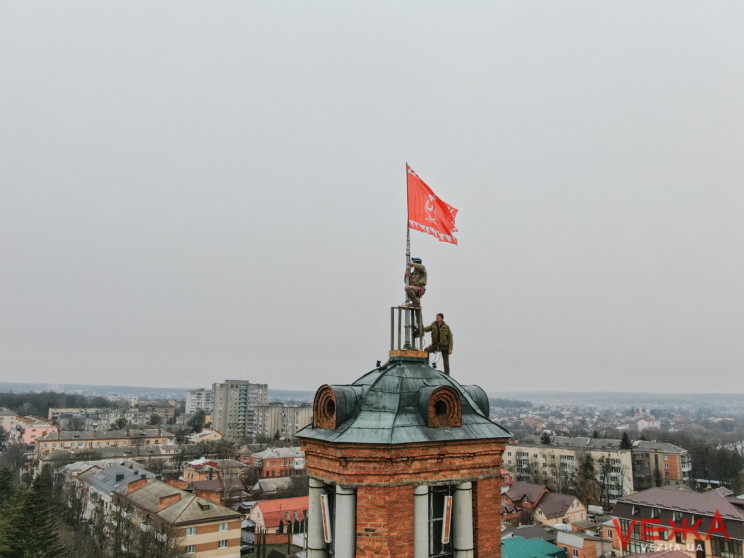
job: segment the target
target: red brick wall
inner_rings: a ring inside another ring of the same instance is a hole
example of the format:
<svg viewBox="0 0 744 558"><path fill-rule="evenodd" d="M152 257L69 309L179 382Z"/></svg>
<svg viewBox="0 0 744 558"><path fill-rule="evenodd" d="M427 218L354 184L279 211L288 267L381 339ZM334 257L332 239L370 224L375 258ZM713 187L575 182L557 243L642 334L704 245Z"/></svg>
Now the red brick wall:
<svg viewBox="0 0 744 558"><path fill-rule="evenodd" d="M334 444L306 439L301 442L306 455L306 473L326 482L348 486L375 484L382 486L401 484L429 483L437 481L462 481L500 476L501 456L505 444L495 440L477 440L458 442L446 442L392 446L367 444Z"/></svg>
<svg viewBox="0 0 744 558"><path fill-rule="evenodd" d="M473 514L475 558L501 558L501 513L500 496L501 476L491 478L478 480L474 483L473 492Z"/></svg>
<svg viewBox="0 0 744 558"><path fill-rule="evenodd" d="M167 479L165 480L166 484L167 484L179 489L186 490L188 486L188 483L179 479Z"/></svg>
<svg viewBox="0 0 744 558"><path fill-rule="evenodd" d="M399 557L401 558L413 556L413 506L413 486L398 486L382 490L376 486L357 487L357 541L356 558L382 557L387 558Z"/></svg>
<svg viewBox="0 0 744 558"><path fill-rule="evenodd" d="M139 479L137 480L129 483L127 487L127 492L128 494L137 490L146 484L147 484L147 479Z"/></svg>
<svg viewBox="0 0 744 558"><path fill-rule="evenodd" d="M397 446L366 444L333 444L304 438L301 442L306 456L306 468L308 475L328 483L357 488L357 558L408 558L413 555L413 485L420 484L473 482L474 540L477 558L500 558L501 467L504 444L502 440L480 440L401 445Z"/></svg>
<svg viewBox="0 0 744 558"><path fill-rule="evenodd" d="M158 510L162 510L177 502L181 500L182 495L181 492L167 496L161 497L159 500Z"/></svg>

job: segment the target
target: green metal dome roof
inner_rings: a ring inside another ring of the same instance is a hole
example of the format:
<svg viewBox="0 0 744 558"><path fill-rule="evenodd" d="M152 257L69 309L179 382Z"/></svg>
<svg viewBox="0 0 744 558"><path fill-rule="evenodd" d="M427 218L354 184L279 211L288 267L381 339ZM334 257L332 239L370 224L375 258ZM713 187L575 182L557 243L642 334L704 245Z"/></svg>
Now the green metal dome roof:
<svg viewBox="0 0 744 558"><path fill-rule="evenodd" d="M511 433L489 420L489 403L485 391L478 386L463 386L450 377L430 367L426 359L407 357L395 357L379 368L369 372L350 385L321 387L316 394L313 423L296 433L299 438L320 440L336 443L397 444L485 439L511 438ZM333 422L332 426L319 425L319 398L324 390L330 394L328 403ZM444 425L431 427L431 417L435 405L442 405L437 409L450 409Z"/></svg>

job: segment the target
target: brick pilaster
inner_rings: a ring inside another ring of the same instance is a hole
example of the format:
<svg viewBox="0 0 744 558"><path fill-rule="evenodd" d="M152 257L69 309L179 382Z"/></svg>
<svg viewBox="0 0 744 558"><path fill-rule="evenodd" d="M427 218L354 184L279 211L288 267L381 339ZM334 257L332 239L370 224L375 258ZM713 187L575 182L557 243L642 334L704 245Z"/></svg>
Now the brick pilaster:
<svg viewBox="0 0 744 558"><path fill-rule="evenodd" d="M475 558L501 558L501 535L500 531L501 519L501 508L500 477L477 480L474 484L473 495L473 510Z"/></svg>

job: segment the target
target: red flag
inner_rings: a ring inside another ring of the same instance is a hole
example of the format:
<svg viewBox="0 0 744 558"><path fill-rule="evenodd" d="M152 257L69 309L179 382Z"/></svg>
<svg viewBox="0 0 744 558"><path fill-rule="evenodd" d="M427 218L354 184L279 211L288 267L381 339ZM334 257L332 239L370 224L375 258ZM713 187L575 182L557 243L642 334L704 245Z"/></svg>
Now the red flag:
<svg viewBox="0 0 744 558"><path fill-rule="evenodd" d="M409 228L424 232L434 236L441 241L457 244L457 240L452 234L458 230L455 226L455 220L458 210L438 198L433 192L407 164L407 183Z"/></svg>

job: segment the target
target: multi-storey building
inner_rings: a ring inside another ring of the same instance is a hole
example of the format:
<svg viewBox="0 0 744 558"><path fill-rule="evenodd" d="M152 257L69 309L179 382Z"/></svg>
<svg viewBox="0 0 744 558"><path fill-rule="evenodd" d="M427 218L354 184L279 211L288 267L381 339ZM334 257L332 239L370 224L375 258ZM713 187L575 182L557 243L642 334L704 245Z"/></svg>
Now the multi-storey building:
<svg viewBox="0 0 744 558"><path fill-rule="evenodd" d="M213 383L214 402L213 419L213 426L227 437L237 439L253 440L256 436L256 425L256 407L268 405L268 385L253 383L246 380L227 380L223 383Z"/></svg>
<svg viewBox="0 0 744 558"><path fill-rule="evenodd" d="M173 445L175 438L173 434L161 429L135 430L126 429L126 430L100 432L96 431L75 431L53 432L39 438L36 444L34 455L36 460L47 455L55 450L68 449L89 449L159 445Z"/></svg>
<svg viewBox="0 0 744 558"><path fill-rule="evenodd" d="M114 409L98 408L90 408L74 407L72 408L48 408L48 419L54 423L58 424L59 416L68 415L80 415L96 413L105 413Z"/></svg>
<svg viewBox="0 0 744 558"><path fill-rule="evenodd" d="M211 390L201 388L203 389L191 390L187 391L185 407L185 414L191 414L200 409L205 411L205 413L209 414L213 411L214 405L214 392Z"/></svg>
<svg viewBox="0 0 744 558"><path fill-rule="evenodd" d="M139 408L140 412L154 413L160 416L164 422L172 420L175 416L176 405L172 401L148 401L146 402L139 402Z"/></svg>
<svg viewBox="0 0 744 558"><path fill-rule="evenodd" d="M277 438L288 439L294 437L295 433L302 428L310 424L312 420L312 406L308 404L296 406L285 406L280 404L278 405L258 406L256 410L256 435L272 438Z"/></svg>
<svg viewBox="0 0 744 558"><path fill-rule="evenodd" d="M114 491L114 505L131 510L143 525L165 525L172 529L178 538L180 547L184 555L205 558L238 558L240 554L241 528L241 515L212 501L198 497L157 480L142 478Z"/></svg>
<svg viewBox="0 0 744 558"><path fill-rule="evenodd" d="M52 425L48 422L31 416L26 417L17 417L14 426L14 431L12 434L17 440L27 446L31 446L36 444L37 440L49 434L57 432L57 427Z"/></svg>
<svg viewBox="0 0 744 558"><path fill-rule="evenodd" d="M127 426L145 426L150 424L152 412L140 411L136 408L125 409L87 408L49 408L49 418L57 425L60 430L106 430L111 428L119 421L124 420ZM161 419L167 420L164 414Z"/></svg>
<svg viewBox="0 0 744 558"><path fill-rule="evenodd" d="M304 452L298 447L290 447L288 448L270 448L258 453L250 454L245 456L241 455L241 462L254 467L259 470L259 478L285 477L296 476L303 473L305 466L305 461Z"/></svg>
<svg viewBox="0 0 744 558"><path fill-rule="evenodd" d="M603 536L612 539L614 550L624 555L662 551L680 551L694 558L741 558L744 554L744 500L735 497L731 490L720 488L701 494L681 487L656 487L627 496L618 501L613 509L613 520L602 525Z"/></svg>
<svg viewBox="0 0 744 558"><path fill-rule="evenodd" d="M688 451L673 444L653 441L637 441L633 443L632 452L634 486L637 491L659 486L686 484L690 480L691 460Z"/></svg>
<svg viewBox="0 0 744 558"><path fill-rule="evenodd" d="M532 443L520 443L508 445L504 454L504 465L513 472L517 481L546 484L553 492L563 492L575 489L575 474L580 469L582 460L590 457L594 463L595 472L607 489L607 493L611 502L624 495L633 492L632 460L631 451L619 449L620 440L563 437L557 436L552 438L550 444Z"/></svg>
<svg viewBox="0 0 744 558"><path fill-rule="evenodd" d="M110 525L129 517L135 521L134 536L128 537L125 531L119 531L120 544L125 547L130 544L136 546L141 534L153 529L158 542L163 542L166 536L175 537L175 541L182 555L198 558L238 558L240 554L240 514L222 506L214 501L191 494L155 479L155 475L143 469L136 463L121 464L100 461L92 463L79 462L60 469L65 476L68 485L83 489L75 491L81 498L83 516L90 520L101 515Z"/></svg>

